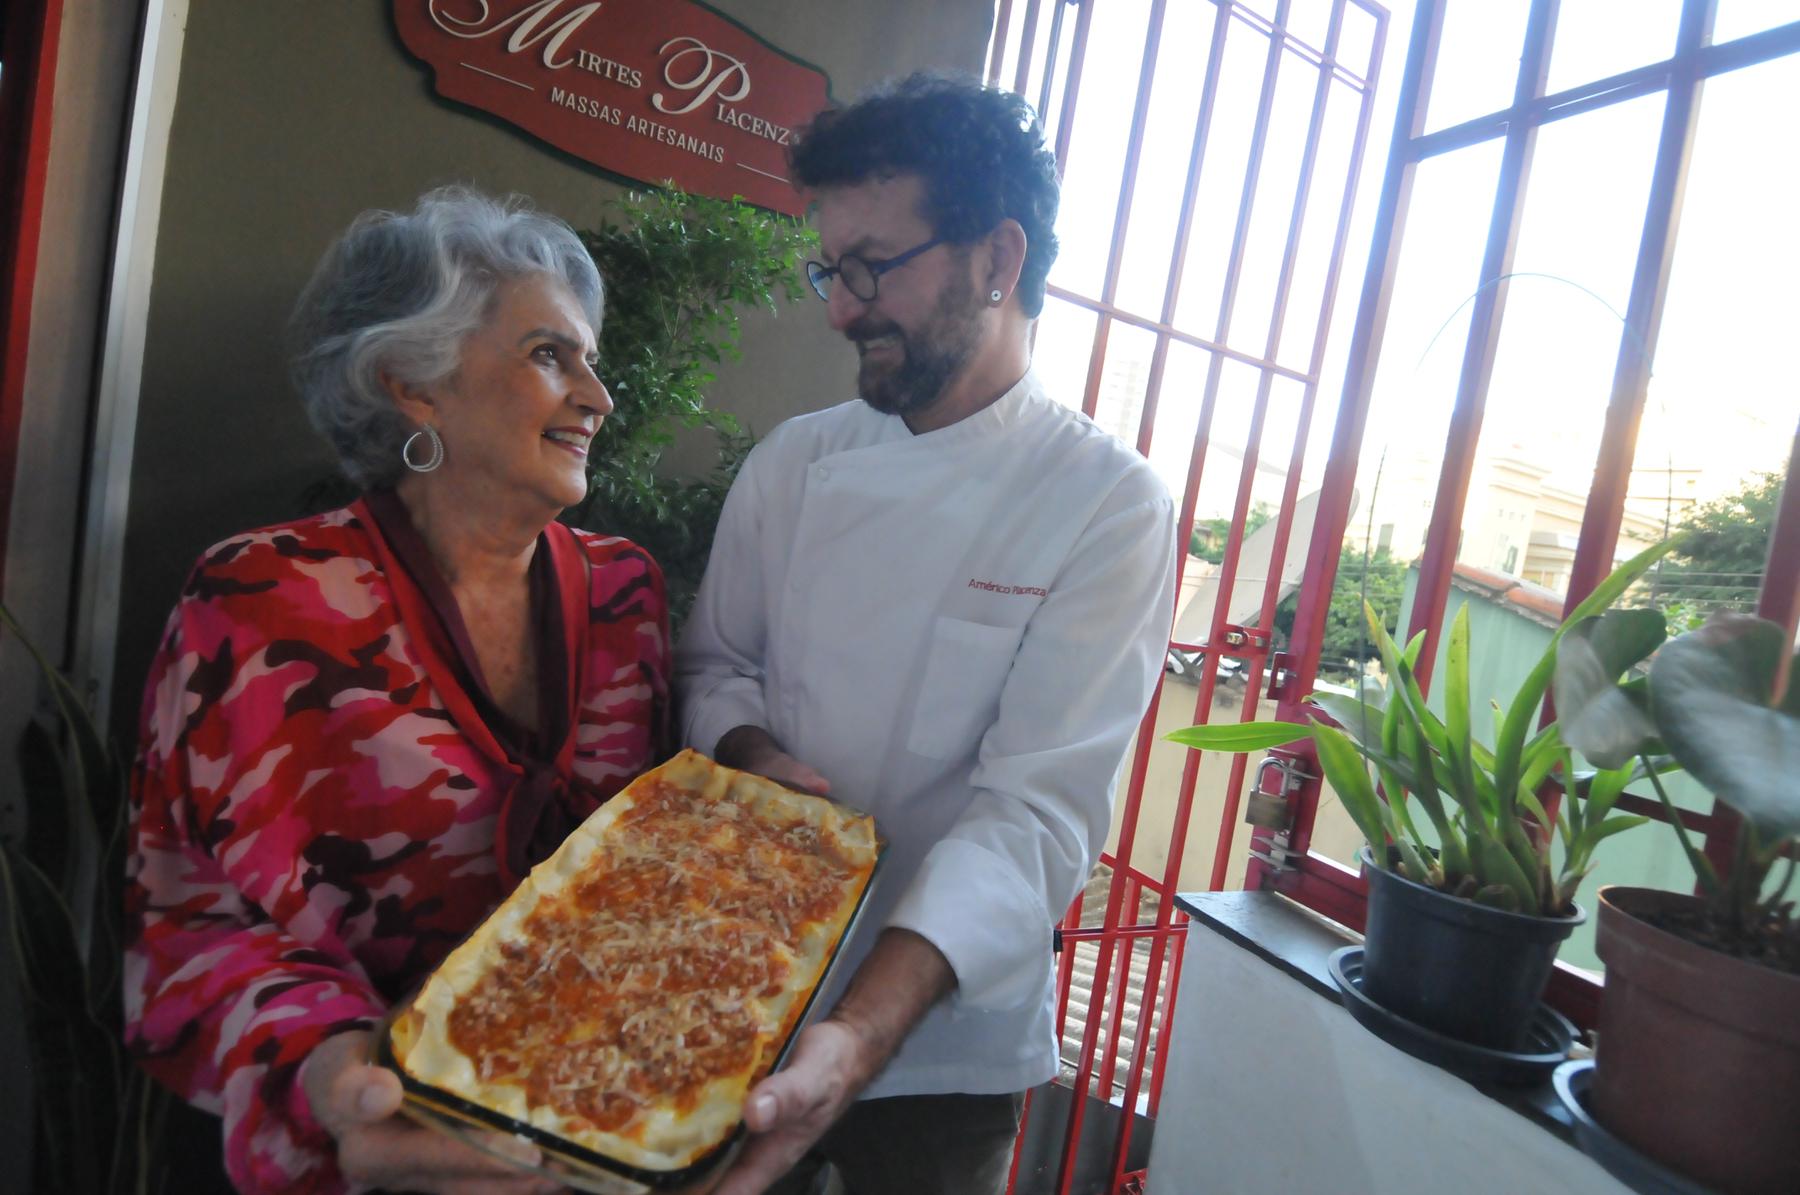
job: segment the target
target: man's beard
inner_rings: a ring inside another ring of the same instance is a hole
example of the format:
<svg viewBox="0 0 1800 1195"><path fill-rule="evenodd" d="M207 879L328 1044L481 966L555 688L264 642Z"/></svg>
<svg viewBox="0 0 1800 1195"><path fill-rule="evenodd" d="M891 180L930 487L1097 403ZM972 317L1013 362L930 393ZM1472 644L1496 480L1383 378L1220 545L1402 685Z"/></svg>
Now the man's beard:
<svg viewBox="0 0 1800 1195"><path fill-rule="evenodd" d="M972 357L978 343L980 302L970 281L959 276L960 285L949 283L922 326L910 332L889 321L859 320L846 328L846 335L861 348L862 341L890 335L898 339L898 360L892 363L874 362L866 355L862 356L858 377L859 395L873 408L883 413L905 416L925 410L935 403Z"/></svg>

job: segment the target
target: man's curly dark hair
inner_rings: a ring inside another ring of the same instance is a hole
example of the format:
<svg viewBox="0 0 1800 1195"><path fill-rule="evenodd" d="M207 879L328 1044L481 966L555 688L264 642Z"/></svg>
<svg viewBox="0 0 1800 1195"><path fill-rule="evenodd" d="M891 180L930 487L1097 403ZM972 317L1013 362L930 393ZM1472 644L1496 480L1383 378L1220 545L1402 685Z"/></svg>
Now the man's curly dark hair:
<svg viewBox="0 0 1800 1195"><path fill-rule="evenodd" d="M1054 228L1060 198L1054 155L1045 147L1043 130L1032 108L1019 95L969 79L921 73L879 90L842 109L829 110L816 117L789 153L794 180L809 189L854 184L894 173L916 173L925 181L925 215L938 235L954 245L973 244L1009 216L1023 228L1028 246L1017 289L1023 311L1033 318L1042 310L1047 274L1059 248Z"/></svg>

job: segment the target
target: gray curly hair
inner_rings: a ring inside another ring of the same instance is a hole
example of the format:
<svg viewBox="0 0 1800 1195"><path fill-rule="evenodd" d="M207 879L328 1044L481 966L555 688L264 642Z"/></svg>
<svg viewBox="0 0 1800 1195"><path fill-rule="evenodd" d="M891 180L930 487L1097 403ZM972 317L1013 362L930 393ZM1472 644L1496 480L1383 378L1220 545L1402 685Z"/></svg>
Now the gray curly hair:
<svg viewBox="0 0 1800 1195"><path fill-rule="evenodd" d="M400 413L380 380L383 373L414 385L433 386L456 373L464 340L488 317L496 290L504 280L544 273L567 283L598 334L604 302L603 281L577 235L564 221L537 211L521 196L496 199L468 187L448 186L425 193L410 214L377 210L362 213L324 256L298 300L290 323L291 375L312 424L332 446L347 477L367 489L391 484L403 473L402 447L416 427Z"/></svg>

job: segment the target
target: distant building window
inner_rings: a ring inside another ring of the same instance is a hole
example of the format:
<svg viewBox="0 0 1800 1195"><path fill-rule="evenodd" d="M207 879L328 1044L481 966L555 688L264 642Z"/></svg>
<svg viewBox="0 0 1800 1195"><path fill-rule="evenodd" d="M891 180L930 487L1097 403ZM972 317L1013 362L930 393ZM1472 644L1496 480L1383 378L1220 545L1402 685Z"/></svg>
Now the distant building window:
<svg viewBox="0 0 1800 1195"><path fill-rule="evenodd" d="M1515 574L1516 567L1518 563L1519 553L1517 546L1513 546L1508 548L1503 569L1507 574Z"/></svg>

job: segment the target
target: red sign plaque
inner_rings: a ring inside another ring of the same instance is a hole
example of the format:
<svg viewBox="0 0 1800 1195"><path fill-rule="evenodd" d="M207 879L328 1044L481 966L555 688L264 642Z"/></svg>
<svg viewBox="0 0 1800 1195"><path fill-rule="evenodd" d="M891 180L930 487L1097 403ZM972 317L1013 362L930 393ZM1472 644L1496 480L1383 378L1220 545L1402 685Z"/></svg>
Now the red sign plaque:
<svg viewBox="0 0 1800 1195"><path fill-rule="evenodd" d="M432 68L437 94L493 114L568 152L612 172L654 184L669 180L686 189L723 198L741 196L754 204L799 216L804 209L787 177L786 147L796 131L829 103L828 80L820 70L773 49L734 21L693 0L394 0L397 31L408 50Z"/></svg>

